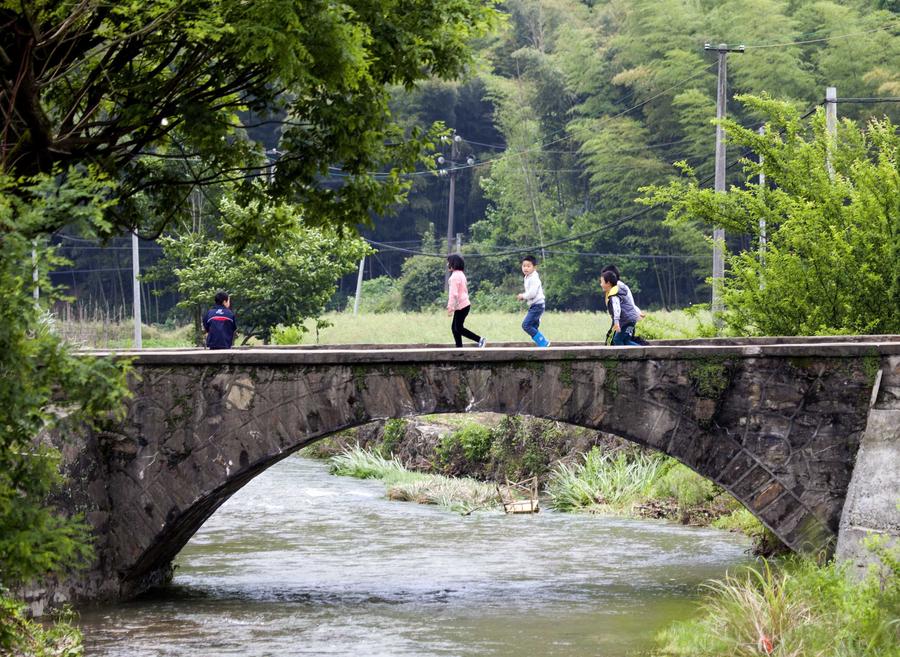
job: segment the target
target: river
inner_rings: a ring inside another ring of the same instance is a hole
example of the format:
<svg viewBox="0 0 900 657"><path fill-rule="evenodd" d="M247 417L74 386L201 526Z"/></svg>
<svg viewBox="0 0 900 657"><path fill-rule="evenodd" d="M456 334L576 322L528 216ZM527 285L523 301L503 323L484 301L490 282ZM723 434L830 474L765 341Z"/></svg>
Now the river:
<svg viewBox="0 0 900 657"><path fill-rule="evenodd" d="M684 527L669 523L549 512L514 516L484 512L465 517L440 508L386 500L382 482L330 476L325 463L293 456L264 472L222 506L178 555L175 580L169 588L130 602L81 611L87 654L114 657L245 655L249 657L301 655L356 656L630 657L647 654L659 629L695 613L699 584L747 562L746 539L714 530Z"/></svg>

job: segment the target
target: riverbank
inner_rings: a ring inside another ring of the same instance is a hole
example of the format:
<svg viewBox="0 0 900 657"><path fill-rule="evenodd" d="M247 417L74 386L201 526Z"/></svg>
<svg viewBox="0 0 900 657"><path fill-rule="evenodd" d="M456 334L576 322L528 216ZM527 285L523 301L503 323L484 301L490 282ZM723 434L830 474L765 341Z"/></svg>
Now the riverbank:
<svg viewBox="0 0 900 657"><path fill-rule="evenodd" d="M335 458L342 454L370 453L395 464L385 469L389 479L396 464L418 473L496 483L538 476L548 506L557 510L669 520L687 525L741 532L753 540L753 554L774 555L786 550L779 540L728 493L673 459L642 448L611 435L536 418L479 414L462 416L450 415L388 420L343 432L310 447L303 453L318 458Z"/></svg>
<svg viewBox="0 0 900 657"><path fill-rule="evenodd" d="M873 548L883 564L881 572L872 571L860 582L848 572L848 564L827 563L821 566L810 560L793 557L771 562L764 561L758 566L706 584L707 593L700 605L700 614L693 620L676 622L659 634L660 656L685 657L755 657L761 655L780 657L898 657L900 653L900 553L874 544Z"/></svg>
<svg viewBox="0 0 900 657"><path fill-rule="evenodd" d="M15 657L78 657L84 654L82 648L83 637L81 632L75 625L77 619L75 613L68 608L40 621L30 617L27 607L24 603L6 595L4 590L0 587L0 654Z"/></svg>
<svg viewBox="0 0 900 657"><path fill-rule="evenodd" d="M388 499L399 501L406 501L441 506L455 512L469 514L476 510L499 510L500 506L495 487L486 483L469 478L460 478L429 474L408 470L395 458L386 458L380 454L357 447L335 455L329 459L330 474L366 479L379 479L386 485Z"/></svg>

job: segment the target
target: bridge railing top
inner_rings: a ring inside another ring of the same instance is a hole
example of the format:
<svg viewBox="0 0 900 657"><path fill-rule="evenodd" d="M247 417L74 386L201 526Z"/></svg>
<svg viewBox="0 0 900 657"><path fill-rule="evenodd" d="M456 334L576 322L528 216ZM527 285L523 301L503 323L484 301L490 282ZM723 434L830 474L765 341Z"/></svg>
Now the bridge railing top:
<svg viewBox="0 0 900 657"><path fill-rule="evenodd" d="M303 365L382 363L549 361L570 360L648 360L695 359L723 357L746 358L771 357L812 357L833 358L900 355L900 336L836 336L807 338L724 338L658 341L644 347L613 347L595 343L555 343L551 348L537 349L530 343L497 343L482 349L449 347L445 344L435 345L353 345L253 347L214 351L186 348L131 350L84 350L82 355L130 358L138 365L208 365L212 364Z"/></svg>

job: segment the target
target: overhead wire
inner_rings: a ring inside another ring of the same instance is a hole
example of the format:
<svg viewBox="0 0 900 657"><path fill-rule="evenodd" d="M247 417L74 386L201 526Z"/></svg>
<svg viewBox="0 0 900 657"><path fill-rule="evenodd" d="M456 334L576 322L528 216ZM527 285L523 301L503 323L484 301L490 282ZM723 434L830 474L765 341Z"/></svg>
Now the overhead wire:
<svg viewBox="0 0 900 657"><path fill-rule="evenodd" d="M844 103L864 104L895 103L900 102L900 97L885 97L881 98L877 97L849 97L843 98L839 97L835 99L827 102L839 104Z"/></svg>
<svg viewBox="0 0 900 657"><path fill-rule="evenodd" d="M652 96L613 115L601 118L596 127L602 126L611 121L635 110L679 87L698 78L718 64L714 63L704 67L694 74L677 82ZM545 147L569 139L569 134L557 139L543 142L533 147L516 151L505 150L501 156L469 164L463 164L450 168L445 168L446 171L456 171L485 166L501 160L507 157L517 157L536 152L542 152ZM436 171L429 170L405 173L400 176L436 175ZM339 167L328 166L329 170L340 173L328 175L336 175L340 177L352 175L344 173ZM364 172L368 175L378 177L390 176L390 172ZM566 129L562 129L550 134L551 136ZM634 91L629 95L632 96L638 92ZM569 151L574 154L578 151Z"/></svg>
<svg viewBox="0 0 900 657"><path fill-rule="evenodd" d="M478 258L501 257L527 252L536 252L567 243L613 228L638 218L658 207L651 205L625 216L588 231L557 240L541 244L524 247L513 247L489 253L470 253L465 256L469 258ZM447 254L426 252L420 250L406 249L398 247L393 247L386 243L364 238L371 245L405 253L412 255L419 255L438 258L445 258ZM745 149L739 156L726 164L726 171L741 162L749 152ZM817 103L798 118L804 120L813 114L821 104ZM704 185L714 178L714 173L698 181L697 185Z"/></svg>
<svg viewBox="0 0 900 657"><path fill-rule="evenodd" d="M868 30L839 35L828 36L816 39L802 40L798 40L789 42L751 45L745 45L744 48L748 50L753 49L759 49L779 47L785 47L795 45L804 45L865 35L881 31L897 25L900 18L895 18L879 27ZM815 32L808 34L815 34Z"/></svg>

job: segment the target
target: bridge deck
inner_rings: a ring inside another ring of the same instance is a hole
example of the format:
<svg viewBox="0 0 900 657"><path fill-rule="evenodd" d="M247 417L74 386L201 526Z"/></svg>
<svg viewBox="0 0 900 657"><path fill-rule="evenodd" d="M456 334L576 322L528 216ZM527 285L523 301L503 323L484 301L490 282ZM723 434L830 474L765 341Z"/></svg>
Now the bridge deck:
<svg viewBox="0 0 900 657"><path fill-rule="evenodd" d="M592 342L555 343L551 348L539 349L526 342L491 344L481 349L470 347L460 349L444 344L412 344L316 345L248 347L214 351L196 348L177 348L130 350L85 350L79 353L86 355L130 358L140 365L188 365L232 363L237 364L333 364L389 362L405 363L426 362L500 362L514 360L544 361L614 359L628 360L721 358L800 357L850 358L864 356L900 356L900 335L882 336L842 336L787 338L727 338L657 341L647 347L614 347Z"/></svg>

